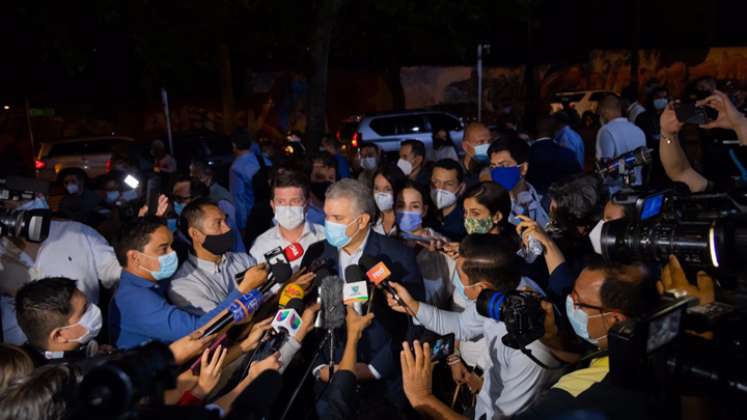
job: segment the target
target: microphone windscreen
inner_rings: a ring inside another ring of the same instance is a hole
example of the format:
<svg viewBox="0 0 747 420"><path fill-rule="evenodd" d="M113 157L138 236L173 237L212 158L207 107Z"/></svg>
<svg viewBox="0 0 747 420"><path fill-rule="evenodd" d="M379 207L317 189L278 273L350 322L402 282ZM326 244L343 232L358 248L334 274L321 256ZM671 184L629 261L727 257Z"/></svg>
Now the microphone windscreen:
<svg viewBox="0 0 747 420"><path fill-rule="evenodd" d="M343 301L343 282L338 276L328 276L322 280L322 284L320 289L322 321L322 327L326 329L336 329L343 325L345 318L345 309Z"/></svg>
<svg viewBox="0 0 747 420"><path fill-rule="evenodd" d="M275 281L279 284L283 284L289 280L293 274L290 265L284 262L280 262L271 266L270 270L273 277Z"/></svg>
<svg viewBox="0 0 747 420"><path fill-rule="evenodd" d="M284 287L283 291L280 295L278 305L279 303L280 308L284 308L291 299L303 299L305 295L304 289L297 284L291 283Z"/></svg>
<svg viewBox="0 0 747 420"><path fill-rule="evenodd" d="M366 280L365 279L363 272L359 265L351 265L345 268L345 283L353 283Z"/></svg>
<svg viewBox="0 0 747 420"><path fill-rule="evenodd" d="M292 243L283 250L283 251L288 262L294 261L302 257L304 253L304 249L300 243Z"/></svg>

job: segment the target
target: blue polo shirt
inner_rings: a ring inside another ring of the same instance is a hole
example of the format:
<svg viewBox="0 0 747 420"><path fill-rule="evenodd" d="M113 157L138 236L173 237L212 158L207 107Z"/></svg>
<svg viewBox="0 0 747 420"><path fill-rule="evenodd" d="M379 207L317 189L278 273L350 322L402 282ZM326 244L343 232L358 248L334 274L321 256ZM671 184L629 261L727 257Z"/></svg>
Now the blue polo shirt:
<svg viewBox="0 0 747 420"><path fill-rule="evenodd" d="M156 283L122 270L120 281L111 303L109 311L109 325L112 341L120 349L132 348L150 340L156 340L168 343L184 337L203 325L238 298L241 293L237 290L232 291L218 307L202 316L197 316L182 310L170 304L166 297L168 284L163 282Z"/></svg>

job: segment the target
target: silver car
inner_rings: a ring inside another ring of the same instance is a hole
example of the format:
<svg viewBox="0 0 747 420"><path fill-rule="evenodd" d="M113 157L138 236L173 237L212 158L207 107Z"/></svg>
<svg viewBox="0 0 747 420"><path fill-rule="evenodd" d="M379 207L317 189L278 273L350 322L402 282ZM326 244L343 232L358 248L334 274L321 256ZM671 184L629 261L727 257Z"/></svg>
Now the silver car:
<svg viewBox="0 0 747 420"><path fill-rule="evenodd" d="M136 141L128 137L106 136L108 137L94 137L70 139L41 143L37 157L35 161L36 177L52 182L56 182L70 172L83 172L91 179L107 173L111 168L111 158L115 150L126 153L128 148Z"/></svg>
<svg viewBox="0 0 747 420"><path fill-rule="evenodd" d="M432 132L434 128L445 128L449 130L450 136L458 150L461 150L464 127L460 119L449 113L437 111L402 111L396 112L369 114L350 118L344 122L338 134L338 138L343 144L350 143L353 149L359 147L362 142L372 142L385 152L398 152L402 141L409 139L415 139L424 143L429 154L432 150Z"/></svg>

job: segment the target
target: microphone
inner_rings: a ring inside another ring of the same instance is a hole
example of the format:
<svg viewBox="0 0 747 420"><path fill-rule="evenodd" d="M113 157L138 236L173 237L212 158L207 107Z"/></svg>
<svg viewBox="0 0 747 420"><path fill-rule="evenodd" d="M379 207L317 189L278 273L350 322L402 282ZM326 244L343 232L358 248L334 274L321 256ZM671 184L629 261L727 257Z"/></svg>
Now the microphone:
<svg viewBox="0 0 747 420"><path fill-rule="evenodd" d="M263 293L255 289L246 294L241 296L228 307L227 313L217 320L207 328L205 332L201 337L203 337L211 335L232 323L240 322L252 316L255 311L259 308L263 300Z"/></svg>
<svg viewBox="0 0 747 420"><path fill-rule="evenodd" d="M292 270L289 264L284 262L279 262L270 266L270 273L268 276L268 281L260 287L260 292L265 293L276 294L279 290L282 284L288 281L292 276Z"/></svg>
<svg viewBox="0 0 747 420"><path fill-rule="evenodd" d="M364 305L368 300L368 287L362 271L359 265L350 265L345 270L345 278L346 282L343 288L343 302L347 305L352 304L353 309L360 315L364 315Z"/></svg>
<svg viewBox="0 0 747 420"><path fill-rule="evenodd" d="M274 331L278 334L284 335L286 337L294 336L300 329L302 325L302 320L301 315L304 310L304 305L302 299L296 298L291 298L284 309L280 309L277 313L271 324Z"/></svg>
<svg viewBox="0 0 747 420"><path fill-rule="evenodd" d="M293 299L304 299L305 293L302 287L296 284L287 284L280 295L278 304L280 308L285 308L289 302Z"/></svg>
<svg viewBox="0 0 747 420"><path fill-rule="evenodd" d="M321 323L321 328L330 330L338 328L343 325L345 318L345 310L343 302L343 282L338 276L328 276L322 280L320 289L321 305L320 313Z"/></svg>
<svg viewBox="0 0 747 420"><path fill-rule="evenodd" d="M652 162L653 150L642 145L641 147L611 159L596 162L596 167L597 173L601 176L605 176L617 174L621 174L636 167L647 165Z"/></svg>
<svg viewBox="0 0 747 420"><path fill-rule="evenodd" d="M398 304L405 308L408 313L417 319L417 317L405 302L401 299L396 290L391 285L388 278L391 276L391 272L383 262L378 262L366 272L368 279L377 287L385 289L396 300Z"/></svg>
<svg viewBox="0 0 747 420"><path fill-rule="evenodd" d="M304 247L299 243L295 242L286 247L283 252L286 258L289 263L298 259L302 257L304 253Z"/></svg>
<svg viewBox="0 0 747 420"><path fill-rule="evenodd" d="M297 243L293 243L285 248L277 247L264 254L265 260L271 268L279 263L283 263L287 264L300 258L304 255L304 250L301 244ZM245 274L248 270L248 269L235 274L235 280L239 283L242 281Z"/></svg>

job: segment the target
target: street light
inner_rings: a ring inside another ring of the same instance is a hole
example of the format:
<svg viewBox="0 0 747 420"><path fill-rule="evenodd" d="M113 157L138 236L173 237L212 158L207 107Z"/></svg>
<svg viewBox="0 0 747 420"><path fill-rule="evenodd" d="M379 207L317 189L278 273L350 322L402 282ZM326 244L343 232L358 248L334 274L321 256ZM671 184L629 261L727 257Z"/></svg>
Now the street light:
<svg viewBox="0 0 747 420"><path fill-rule="evenodd" d="M490 50L490 44L481 44L483 43L477 45L477 76L478 80L477 99L477 103L478 111L477 120L482 122L482 88L483 82L482 59L483 53L489 54Z"/></svg>

